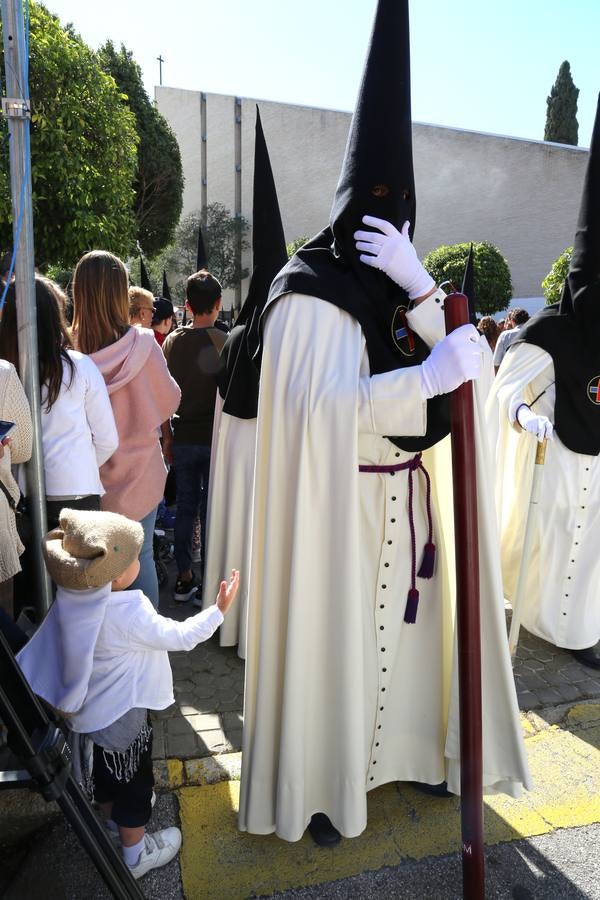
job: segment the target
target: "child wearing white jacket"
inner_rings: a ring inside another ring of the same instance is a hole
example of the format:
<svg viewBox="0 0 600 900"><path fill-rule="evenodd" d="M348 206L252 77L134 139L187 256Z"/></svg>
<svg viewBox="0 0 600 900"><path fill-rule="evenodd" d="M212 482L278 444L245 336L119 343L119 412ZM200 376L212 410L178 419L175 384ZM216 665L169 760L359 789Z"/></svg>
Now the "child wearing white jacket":
<svg viewBox="0 0 600 900"><path fill-rule="evenodd" d="M173 827L150 834L144 830L150 818L154 779L152 772L152 731L147 710L162 710L174 703L172 674L167 651L189 650L213 635L236 596L240 574L234 570L228 582L221 582L215 605L181 623L159 615L141 590L126 590L136 578L139 567L138 556L143 540L142 526L116 513L62 510L59 527L47 535L43 548L47 569L58 586L55 601L39 630L16 657L33 690L66 717L72 737L74 775L92 792L107 820L107 827L120 841L124 859L136 879L173 859L181 845L181 832Z"/></svg>

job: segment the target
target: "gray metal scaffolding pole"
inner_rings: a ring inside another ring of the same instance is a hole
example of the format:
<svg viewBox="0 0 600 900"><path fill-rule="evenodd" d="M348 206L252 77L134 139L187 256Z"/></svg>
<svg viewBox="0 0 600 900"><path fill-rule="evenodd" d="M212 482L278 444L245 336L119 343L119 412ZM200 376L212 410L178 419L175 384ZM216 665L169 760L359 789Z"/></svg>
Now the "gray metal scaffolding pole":
<svg viewBox="0 0 600 900"><path fill-rule="evenodd" d="M3 111L8 123L14 244L16 248L15 279L17 310L20 375L30 405L33 423L33 446L31 459L26 467L27 500L32 524L32 564L34 568L36 594L33 600L41 618L49 609L52 597L50 581L45 568L40 548L42 538L47 530L47 524L41 426L41 414L38 357L38 343L35 295L35 282L30 154L30 124L27 53L25 37L22 0L1 0L6 96L3 100Z"/></svg>

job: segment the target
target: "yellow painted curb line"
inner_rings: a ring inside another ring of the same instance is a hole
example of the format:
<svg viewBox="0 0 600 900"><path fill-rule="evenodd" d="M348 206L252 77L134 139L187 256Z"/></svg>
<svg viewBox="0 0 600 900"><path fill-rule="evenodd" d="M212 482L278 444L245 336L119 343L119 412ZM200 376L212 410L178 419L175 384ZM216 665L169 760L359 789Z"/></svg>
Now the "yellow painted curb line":
<svg viewBox="0 0 600 900"><path fill-rule="evenodd" d="M178 790L184 842L180 860L186 900L202 900L218 896L222 900L234 900L304 885L320 884L407 860L454 853L460 846L459 802L428 797L405 785L388 784L368 794L368 829L358 838L344 841L333 851L318 849L307 836L292 845L277 838L242 834L237 829L239 781L222 781L201 787L185 786ZM516 801L502 794L485 799L486 843L491 844L544 834L559 828L582 826L600 822L600 704L574 706L568 713L563 726L537 727L528 719L526 742L535 789Z"/></svg>

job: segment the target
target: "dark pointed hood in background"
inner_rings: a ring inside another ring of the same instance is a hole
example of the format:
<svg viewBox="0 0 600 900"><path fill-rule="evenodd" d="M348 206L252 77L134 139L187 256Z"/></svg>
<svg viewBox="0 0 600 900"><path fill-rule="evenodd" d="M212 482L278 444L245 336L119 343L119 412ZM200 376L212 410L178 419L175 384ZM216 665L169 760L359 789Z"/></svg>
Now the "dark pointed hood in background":
<svg viewBox="0 0 600 900"><path fill-rule="evenodd" d="M349 313L359 322L365 337L371 374L375 374L420 364L430 353L426 344L408 328L404 316L409 301L406 293L385 274L360 262L354 239L355 230L365 229L361 219L367 214L389 221L400 230L407 219L411 222L410 236L414 234L416 207L412 145L408 0L379 0L367 58L328 226L295 254L272 284L270 302L288 293L320 298ZM400 447L409 451L418 451L433 445L449 432L449 411L446 398L438 397L427 402L427 434L421 438L399 436L391 439ZM250 335L250 349L257 357L260 353L261 329Z"/></svg>
<svg viewBox="0 0 600 900"><path fill-rule="evenodd" d="M251 320L256 312L261 313L267 299L272 281L288 260L284 232L270 159L266 143L258 106L256 110L253 201L252 238L253 265L251 278L247 296L235 324L246 324Z"/></svg>
<svg viewBox="0 0 600 900"><path fill-rule="evenodd" d="M140 256L140 286L145 289L150 291L153 293L147 271L145 266L144 261L142 256Z"/></svg>
<svg viewBox="0 0 600 900"><path fill-rule="evenodd" d="M172 302L172 299L167 279L166 272L163 268L162 291L162 296L166 299Z"/></svg>
<svg viewBox="0 0 600 900"><path fill-rule="evenodd" d="M273 174L258 107L256 113L253 195L252 241L253 257L253 269L247 296L235 325L228 338L222 352L226 365L226 373L220 385L220 392L224 399L224 412L242 418L255 418L257 413L259 372L256 364L251 360L248 349L246 332L251 323L257 323L266 303L272 281L287 261L286 244Z"/></svg>
<svg viewBox="0 0 600 900"><path fill-rule="evenodd" d="M554 415L555 432L566 447L576 453L596 456L600 454L600 317L600 101L599 97L568 277L564 286L560 303L546 308L536 315L523 327L520 341L538 346L550 355L554 364L556 397Z"/></svg>
<svg viewBox="0 0 600 900"><path fill-rule="evenodd" d="M476 302L476 298L474 272L474 257L473 244L471 243L464 271L461 292L467 297L469 306L469 315L471 324L477 326Z"/></svg>
<svg viewBox="0 0 600 900"><path fill-rule="evenodd" d="M203 269L208 269L208 259L203 236L202 227L199 223L198 233L197 256L196 271L199 271Z"/></svg>

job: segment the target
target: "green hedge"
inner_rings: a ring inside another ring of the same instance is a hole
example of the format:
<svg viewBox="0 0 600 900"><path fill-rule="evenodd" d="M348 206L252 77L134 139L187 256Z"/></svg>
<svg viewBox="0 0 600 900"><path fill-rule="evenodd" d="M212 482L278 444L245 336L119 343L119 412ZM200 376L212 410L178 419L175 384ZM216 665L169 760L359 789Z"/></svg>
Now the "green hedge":
<svg viewBox="0 0 600 900"><path fill-rule="evenodd" d="M489 242L473 243L474 257L474 276L477 312L481 315L491 315L508 307L512 296L512 284L510 272L507 262L498 249ZM450 280L456 289L460 290L467 258L469 253L470 243L460 243L452 245L443 245L427 254L422 263L438 284Z"/></svg>

